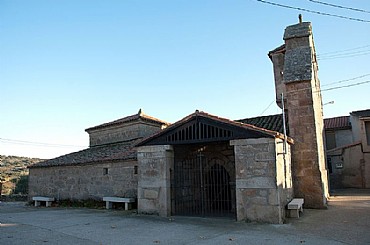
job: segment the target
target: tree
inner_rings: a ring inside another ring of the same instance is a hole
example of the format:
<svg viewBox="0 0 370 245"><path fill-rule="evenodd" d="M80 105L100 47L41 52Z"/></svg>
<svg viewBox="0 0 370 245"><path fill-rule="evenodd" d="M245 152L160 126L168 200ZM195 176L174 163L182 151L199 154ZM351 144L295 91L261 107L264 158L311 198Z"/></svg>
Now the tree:
<svg viewBox="0 0 370 245"><path fill-rule="evenodd" d="M14 190L14 194L18 194L19 193L24 194L28 194L28 175L23 175L17 180L16 185Z"/></svg>

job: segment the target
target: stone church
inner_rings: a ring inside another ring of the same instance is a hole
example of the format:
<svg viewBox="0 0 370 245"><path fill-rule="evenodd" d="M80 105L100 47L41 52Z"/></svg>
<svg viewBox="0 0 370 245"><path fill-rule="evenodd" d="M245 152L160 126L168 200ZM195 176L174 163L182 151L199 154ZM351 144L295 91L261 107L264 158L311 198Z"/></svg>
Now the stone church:
<svg viewBox="0 0 370 245"><path fill-rule="evenodd" d="M311 22L300 22L285 29L284 38L285 44L267 53L273 64L277 104L284 109L284 114L243 119L235 121L209 114L198 110L173 124L168 123L145 114L140 110L137 114L86 129L90 139L90 145L87 149L35 164L29 168L29 198L36 196L46 196L53 197L57 200L84 200L88 199L101 200L106 196L129 197L137 198L138 213L156 214L164 217L178 215L213 217L225 216L240 220L274 223L281 223L285 220L286 205L294 197L305 198L304 208L325 208L328 195L328 184L324 151L322 103L317 72L318 68L312 33Z"/></svg>

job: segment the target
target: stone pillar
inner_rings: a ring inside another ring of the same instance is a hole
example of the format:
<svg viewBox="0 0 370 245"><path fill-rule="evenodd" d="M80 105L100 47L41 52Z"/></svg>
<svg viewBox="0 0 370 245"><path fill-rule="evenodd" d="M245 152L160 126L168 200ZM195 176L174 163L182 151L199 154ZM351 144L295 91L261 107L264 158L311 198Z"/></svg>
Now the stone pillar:
<svg viewBox="0 0 370 245"><path fill-rule="evenodd" d="M284 37L285 43L283 70L280 72L283 74L284 94L285 107L288 115L289 135L295 142L292 148L292 158L293 180L295 197L299 197L304 198L305 208L322 208L326 207L326 199L328 196L328 184L324 146L323 132L324 132L323 122L322 101L320 89L320 83L317 74L318 69L312 32L311 22L304 22L295 25L289 26L285 29ZM274 63L274 55L281 57L281 49L279 53L270 52L270 58ZM275 69L279 67L274 64ZM280 77L274 79L280 80Z"/></svg>
<svg viewBox="0 0 370 245"><path fill-rule="evenodd" d="M237 220L242 222L242 220L273 223L283 223L285 215L286 195L281 191L283 188L283 180L280 184L280 176L285 174L284 167L281 167L277 160L277 147L275 138L261 138L259 139L247 139L233 140L229 143L234 146L235 158L236 188L236 198ZM282 173L277 173L278 170Z"/></svg>
<svg viewBox="0 0 370 245"><path fill-rule="evenodd" d="M139 176L138 181L138 213L157 214L164 217L167 217L171 215L171 207L170 184L171 178L170 173L174 165L174 154L173 147L169 145L161 145L157 146L145 146L139 147L137 152L138 160L138 172Z"/></svg>

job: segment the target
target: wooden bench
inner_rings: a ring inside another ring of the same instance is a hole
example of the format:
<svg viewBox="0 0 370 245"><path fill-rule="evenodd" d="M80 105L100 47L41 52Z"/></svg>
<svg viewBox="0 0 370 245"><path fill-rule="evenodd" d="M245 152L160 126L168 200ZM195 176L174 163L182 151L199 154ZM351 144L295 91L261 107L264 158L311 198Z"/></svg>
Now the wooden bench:
<svg viewBox="0 0 370 245"><path fill-rule="evenodd" d="M106 203L106 209L111 209L112 207L112 203L116 202L121 203L125 203L125 210L128 210L129 208L129 203L133 203L135 202L135 198L129 198L113 197L103 197L103 201L107 202Z"/></svg>
<svg viewBox="0 0 370 245"><path fill-rule="evenodd" d="M299 218L299 212L303 212L303 208L304 200L303 198L295 198L290 202L289 202L287 207L289 212L289 217L295 218Z"/></svg>
<svg viewBox="0 0 370 245"><path fill-rule="evenodd" d="M55 198L49 197L36 196L31 199L34 201L35 201L35 207L41 206L40 205L41 202L46 202L46 207L50 207L52 202L55 201Z"/></svg>

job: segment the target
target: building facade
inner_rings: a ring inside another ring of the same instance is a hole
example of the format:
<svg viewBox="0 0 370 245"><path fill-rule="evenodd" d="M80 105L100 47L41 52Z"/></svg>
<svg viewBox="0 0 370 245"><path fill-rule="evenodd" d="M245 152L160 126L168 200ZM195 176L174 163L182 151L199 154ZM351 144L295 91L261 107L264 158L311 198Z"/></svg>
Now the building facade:
<svg viewBox="0 0 370 245"><path fill-rule="evenodd" d="M176 215L205 216L228 216L239 220L278 223L284 222L286 205L294 197L305 198L305 207L314 208L325 208L328 189L324 148L321 94L315 91L321 89L317 75L317 64L313 41L311 23L305 22L286 27L284 36L285 44L268 54L273 63L278 104L286 109L283 114L245 119L235 121L196 111L175 123L170 124L144 114L140 110L137 114L91 128L86 130L90 137L90 145L88 149L36 164L30 167L29 198L36 195L52 196L58 200L69 199L90 199L101 200L103 196L137 197L138 212L166 216Z"/></svg>
<svg viewBox="0 0 370 245"><path fill-rule="evenodd" d="M350 112L350 116L345 116L325 119L325 127L328 167L330 175L330 183L331 189L348 188L370 188L370 110L363 110L359 111Z"/></svg>

